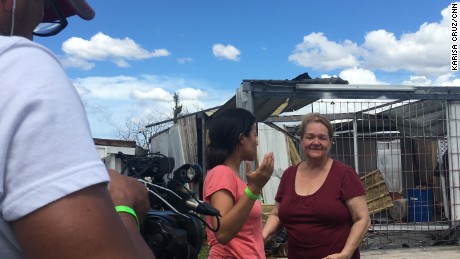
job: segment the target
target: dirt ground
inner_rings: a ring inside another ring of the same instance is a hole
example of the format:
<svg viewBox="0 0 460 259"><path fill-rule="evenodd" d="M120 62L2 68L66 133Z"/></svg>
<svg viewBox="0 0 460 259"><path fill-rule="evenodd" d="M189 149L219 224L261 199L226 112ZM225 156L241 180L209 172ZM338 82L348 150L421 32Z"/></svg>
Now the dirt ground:
<svg viewBox="0 0 460 259"><path fill-rule="evenodd" d="M407 248L391 249L369 250L361 251L361 259L453 259L460 258L460 246L454 245L456 246L437 246L418 248ZM272 259L286 259L286 257L266 257Z"/></svg>
<svg viewBox="0 0 460 259"><path fill-rule="evenodd" d="M430 246L432 247L414 248L406 248L382 250L371 250L361 251L361 259L391 259L395 258L402 259L419 259L423 258L440 259L447 259L460 258L460 246Z"/></svg>

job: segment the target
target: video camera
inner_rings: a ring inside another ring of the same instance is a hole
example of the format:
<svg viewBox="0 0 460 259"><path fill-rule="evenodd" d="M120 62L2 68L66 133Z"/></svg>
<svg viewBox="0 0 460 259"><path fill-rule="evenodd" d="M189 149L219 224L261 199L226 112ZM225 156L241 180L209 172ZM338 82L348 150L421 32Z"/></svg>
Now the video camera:
<svg viewBox="0 0 460 259"><path fill-rule="evenodd" d="M203 169L197 164L184 164L172 172L175 163L174 158L165 156L161 154L153 154L145 156L128 156L119 151L117 157L121 159L124 165L121 172L142 182L148 189L151 208L146 214L141 227L141 234L158 259L196 259L201 249L203 236L202 235L203 224L213 231L218 231L220 212L208 203L198 200L195 193L190 190L188 184L199 184L203 179ZM201 218L199 214L217 217L218 226L215 230ZM169 178L172 173L173 177Z"/></svg>

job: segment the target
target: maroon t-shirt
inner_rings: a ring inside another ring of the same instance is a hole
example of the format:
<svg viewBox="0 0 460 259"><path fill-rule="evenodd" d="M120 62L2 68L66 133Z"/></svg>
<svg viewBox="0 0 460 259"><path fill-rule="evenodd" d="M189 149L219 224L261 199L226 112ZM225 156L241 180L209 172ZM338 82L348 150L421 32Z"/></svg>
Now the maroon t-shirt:
<svg viewBox="0 0 460 259"><path fill-rule="evenodd" d="M306 258L310 259L322 258L328 255L341 252L345 244L351 229L352 221L351 215L345 203L345 201L355 197L365 195L365 190L356 172L350 167L338 161L334 160L329 173L324 183L315 193L305 196L298 195L295 191L295 179L298 165L289 167L284 171L275 200L280 203L278 214L281 221L286 228L288 233L288 258ZM351 258L355 259L360 258L359 250L357 249Z"/></svg>

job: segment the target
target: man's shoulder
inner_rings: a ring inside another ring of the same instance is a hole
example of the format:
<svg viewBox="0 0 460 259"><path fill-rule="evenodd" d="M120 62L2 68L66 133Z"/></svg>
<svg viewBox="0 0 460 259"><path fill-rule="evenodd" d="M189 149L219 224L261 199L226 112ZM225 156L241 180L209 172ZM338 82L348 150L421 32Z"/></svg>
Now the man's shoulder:
<svg viewBox="0 0 460 259"><path fill-rule="evenodd" d="M48 88L53 90L57 88L62 89L63 82L67 82L68 78L61 63L55 55L48 49L23 37L10 37L0 36L0 72L0 81L10 83L2 86L3 89L8 88L15 92L24 92L24 94L34 95L34 89L41 92ZM21 90L26 88L29 90L25 92ZM27 77L24 76L26 72Z"/></svg>
<svg viewBox="0 0 460 259"><path fill-rule="evenodd" d="M19 57L24 56L24 62L29 62L35 58L39 57L53 59L59 62L53 53L47 48L26 38L22 37L14 36L13 37L7 36L0 36L0 57L2 56L6 57L10 54L15 57ZM40 57L40 53L42 54Z"/></svg>

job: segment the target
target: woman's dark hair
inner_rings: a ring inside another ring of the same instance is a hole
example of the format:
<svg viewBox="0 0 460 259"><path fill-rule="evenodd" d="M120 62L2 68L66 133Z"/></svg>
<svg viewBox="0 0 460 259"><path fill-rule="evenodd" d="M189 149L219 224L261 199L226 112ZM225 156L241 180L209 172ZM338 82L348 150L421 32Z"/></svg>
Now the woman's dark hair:
<svg viewBox="0 0 460 259"><path fill-rule="evenodd" d="M206 148L206 166L208 170L216 166L224 163L227 158L235 149L239 141L239 137L241 133L248 137L256 120L253 114L245 109L237 108L232 108L223 111L215 116L208 134L209 139L209 143Z"/></svg>

